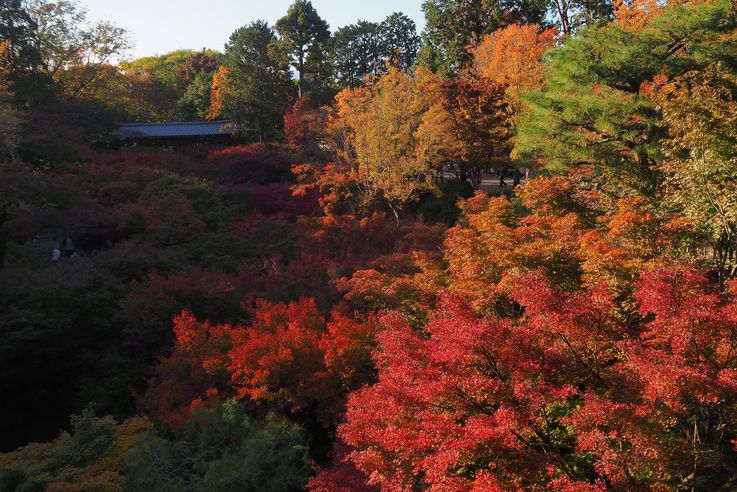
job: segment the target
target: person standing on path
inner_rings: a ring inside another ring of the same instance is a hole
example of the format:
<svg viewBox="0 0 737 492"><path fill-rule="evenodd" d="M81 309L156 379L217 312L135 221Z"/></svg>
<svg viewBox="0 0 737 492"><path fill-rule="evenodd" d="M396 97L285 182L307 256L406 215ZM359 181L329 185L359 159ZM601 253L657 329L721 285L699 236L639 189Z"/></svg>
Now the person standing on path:
<svg viewBox="0 0 737 492"><path fill-rule="evenodd" d="M76 249L73 241L71 237L70 236L66 236L64 240L63 246L64 254L67 257L71 257L76 251Z"/></svg>
<svg viewBox="0 0 737 492"><path fill-rule="evenodd" d="M52 261L54 264L58 264L60 262L62 255L62 253L58 245L55 245L52 251L51 257Z"/></svg>

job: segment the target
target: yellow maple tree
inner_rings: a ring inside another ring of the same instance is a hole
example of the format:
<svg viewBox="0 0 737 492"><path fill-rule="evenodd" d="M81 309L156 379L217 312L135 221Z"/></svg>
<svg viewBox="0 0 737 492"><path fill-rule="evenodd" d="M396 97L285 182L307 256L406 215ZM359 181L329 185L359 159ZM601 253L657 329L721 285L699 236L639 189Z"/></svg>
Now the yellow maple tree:
<svg viewBox="0 0 737 492"><path fill-rule="evenodd" d="M329 126L339 158L350 166L353 177L367 202L384 202L398 218L403 207L422 192L434 189L433 177L439 165L451 154L456 146L451 128L452 120L442 104L442 85L440 79L427 70L420 68L413 75L393 67L388 67L387 72L370 81L363 87L343 90L336 98L336 110L330 119Z"/></svg>

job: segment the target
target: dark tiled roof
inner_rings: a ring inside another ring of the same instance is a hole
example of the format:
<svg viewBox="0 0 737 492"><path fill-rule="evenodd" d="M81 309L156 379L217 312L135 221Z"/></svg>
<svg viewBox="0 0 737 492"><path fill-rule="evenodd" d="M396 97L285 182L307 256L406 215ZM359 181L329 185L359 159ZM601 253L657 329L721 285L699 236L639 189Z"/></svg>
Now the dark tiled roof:
<svg viewBox="0 0 737 492"><path fill-rule="evenodd" d="M118 137L125 138L152 138L185 137L232 135L236 133L237 127L228 121L183 122L121 124L115 133Z"/></svg>

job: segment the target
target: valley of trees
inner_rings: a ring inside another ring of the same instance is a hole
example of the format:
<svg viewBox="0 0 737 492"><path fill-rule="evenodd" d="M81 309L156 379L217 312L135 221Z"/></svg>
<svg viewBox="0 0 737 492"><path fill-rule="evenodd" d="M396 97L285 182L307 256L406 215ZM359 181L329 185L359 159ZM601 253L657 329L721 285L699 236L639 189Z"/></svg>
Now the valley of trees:
<svg viewBox="0 0 737 492"><path fill-rule="evenodd" d="M274 26L258 19L231 33L223 50L187 50L130 60L128 32L110 22L93 23L77 0L0 0L0 465L0 492L143 491L483 492L504 491L728 491L737 490L737 10L732 0L424 0L426 26L421 33L408 16L395 12L379 23L360 21L333 31L309 0L297 0ZM221 120L236 122L241 132L235 145L132 146L116 140L113 131L123 121ZM502 168L530 174L522 185L491 193L479 190L472 178Z"/></svg>

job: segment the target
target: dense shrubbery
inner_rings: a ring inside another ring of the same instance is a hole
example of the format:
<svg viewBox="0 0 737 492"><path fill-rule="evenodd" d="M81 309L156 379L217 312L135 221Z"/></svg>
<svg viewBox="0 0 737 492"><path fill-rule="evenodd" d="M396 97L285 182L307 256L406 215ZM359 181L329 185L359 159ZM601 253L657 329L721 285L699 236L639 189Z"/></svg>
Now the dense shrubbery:
<svg viewBox="0 0 737 492"><path fill-rule="evenodd" d="M9 265L0 279L0 301L3 306L3 361L7 364L2 383L16 396L2 408L8 425L3 432L8 443L27 439L28 425L19 425L17 418L39 421L38 409L46 414L45 425L35 425L36 437L60 428L63 414L95 400L99 410L125 416L133 407L129 385L139 386L155 359L171 345L171 318L185 307L216 321L238 320L242 300L256 294L268 297L270 269L289 262L295 251L295 231L284 218L294 217L288 207L278 205L286 199L282 188L260 184L264 172L238 168L237 172L261 201L252 207L247 200L228 200L226 186L200 177L175 172L178 156L139 153L98 155L91 161L45 175L44 179L67 187L55 193L61 198L30 209L17 209L8 221L16 243L8 260ZM66 235L73 237L80 256L65 258L55 267L50 260L54 234L60 243ZM242 162L260 162L261 157L275 170L278 157L265 150L255 150L257 157L238 149ZM230 184L230 167L215 175ZM47 418L53 408L54 419ZM281 167L288 172L288 162Z"/></svg>

